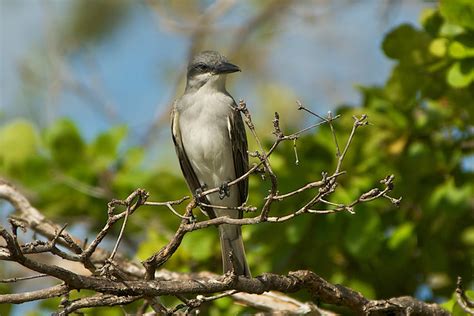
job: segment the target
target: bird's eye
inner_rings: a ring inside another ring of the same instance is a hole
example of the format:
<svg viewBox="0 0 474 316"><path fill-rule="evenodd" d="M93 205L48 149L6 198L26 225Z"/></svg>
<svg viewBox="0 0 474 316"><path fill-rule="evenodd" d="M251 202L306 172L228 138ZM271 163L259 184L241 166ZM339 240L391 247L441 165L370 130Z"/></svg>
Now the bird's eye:
<svg viewBox="0 0 474 316"><path fill-rule="evenodd" d="M209 70L209 66L208 66L204 64L199 64L195 66L195 69L199 72L204 73L202 72L207 72Z"/></svg>

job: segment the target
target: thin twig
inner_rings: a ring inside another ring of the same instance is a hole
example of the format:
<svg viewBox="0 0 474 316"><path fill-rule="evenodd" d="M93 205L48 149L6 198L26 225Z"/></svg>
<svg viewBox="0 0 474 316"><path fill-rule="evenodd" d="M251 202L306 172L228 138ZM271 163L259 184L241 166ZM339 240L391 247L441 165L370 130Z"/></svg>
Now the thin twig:
<svg viewBox="0 0 474 316"><path fill-rule="evenodd" d="M302 110L312 115L317 117L325 122L329 122L328 119L329 118L324 118L324 117L310 110L304 106L302 104L298 99L296 102L298 106L298 110Z"/></svg>
<svg viewBox="0 0 474 316"><path fill-rule="evenodd" d="M295 164L298 165L299 165L299 161L297 149L296 143L297 139L296 137L294 140L293 138L293 146L295 158Z"/></svg>
<svg viewBox="0 0 474 316"><path fill-rule="evenodd" d="M4 279L0 279L0 283L13 283L21 281L29 280L39 278L46 277L50 276L46 274L38 274L36 275L29 276L23 277L17 277Z"/></svg>
<svg viewBox="0 0 474 316"><path fill-rule="evenodd" d="M457 279L457 284L455 292L456 294L456 298L457 302L464 311L470 315L474 315L474 302L472 301L467 297L463 288L462 279L459 275Z"/></svg>
<svg viewBox="0 0 474 316"><path fill-rule="evenodd" d="M130 214L130 210L131 209L127 208L123 222L117 239L114 246L110 256L107 260L112 261L118 249L118 247L122 239L125 228L128 221L128 218Z"/></svg>
<svg viewBox="0 0 474 316"><path fill-rule="evenodd" d="M335 171L335 173L339 172L343 161L346 155L352 141L354 137L356 129L361 126L369 124L367 122L367 116L368 115L364 114L359 118L358 119L355 115L353 118L354 118L354 123L347 141L343 151L338 158L337 165Z"/></svg>
<svg viewBox="0 0 474 316"><path fill-rule="evenodd" d="M182 203L190 198L189 196L184 196L183 198L176 200L162 202L145 201L144 204L144 205L153 206L160 206L177 205L182 204Z"/></svg>
<svg viewBox="0 0 474 316"><path fill-rule="evenodd" d="M209 204L201 202L198 202L198 205L216 209L233 210L241 211L246 212L254 212L258 209L256 207L252 206L240 206L236 207L228 206L217 205Z"/></svg>
<svg viewBox="0 0 474 316"><path fill-rule="evenodd" d="M335 132L334 127L332 123L333 119L332 113L330 110L328 113L328 119L327 121L330 127L332 135L333 135L334 142L336 147L336 157L339 158L341 154L340 152L340 148L338 143L337 136Z"/></svg>
<svg viewBox="0 0 474 316"><path fill-rule="evenodd" d="M300 193L309 189L310 189L323 186L323 185L327 184L327 181L333 178L335 178L346 173L345 171L341 171L339 172L334 174L322 180L309 183L300 188L285 194L280 194L273 197L273 199L278 200L282 200L289 197Z"/></svg>
<svg viewBox="0 0 474 316"><path fill-rule="evenodd" d="M145 202L144 205L155 206L166 206L171 212L177 216L182 219L190 219L192 218L187 218L184 216L180 214L174 209L172 205L178 205L185 201L189 199L189 196L186 196L178 200L162 202Z"/></svg>

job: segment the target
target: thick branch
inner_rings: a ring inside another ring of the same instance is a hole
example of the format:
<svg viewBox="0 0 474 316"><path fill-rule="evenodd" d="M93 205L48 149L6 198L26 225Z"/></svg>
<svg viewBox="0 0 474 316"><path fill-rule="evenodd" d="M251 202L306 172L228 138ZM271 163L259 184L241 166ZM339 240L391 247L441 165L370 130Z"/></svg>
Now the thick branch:
<svg viewBox="0 0 474 316"><path fill-rule="evenodd" d="M410 315L448 315L450 314L434 304L427 304L408 297L395 298L390 300L370 301L359 293L340 285L334 285L310 271L302 270L291 272L287 275L266 274L251 279L240 276L227 275L222 278L214 279L168 280L133 281L115 281L105 278L91 276L87 277L83 276L74 281L74 289L80 284L82 289L87 289L106 294L111 296L97 296L90 299L94 301L99 297L107 297L112 305L112 295L120 297L120 301L127 300L134 301L141 297L152 297L165 295L208 294L233 290L248 293L261 294L267 291L278 291L286 293L291 293L302 290L307 290L314 301L327 303L332 305L345 306L355 313L373 315L384 315L388 313L397 312L393 315L406 315L410 310Z"/></svg>

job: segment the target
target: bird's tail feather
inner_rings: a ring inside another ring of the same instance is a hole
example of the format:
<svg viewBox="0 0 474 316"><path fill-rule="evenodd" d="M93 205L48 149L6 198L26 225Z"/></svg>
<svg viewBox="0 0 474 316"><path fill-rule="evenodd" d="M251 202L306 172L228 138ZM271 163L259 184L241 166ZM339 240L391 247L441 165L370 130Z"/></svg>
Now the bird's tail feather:
<svg viewBox="0 0 474 316"><path fill-rule="evenodd" d="M219 226L219 233L220 237L221 247L223 266L224 273L228 272L233 270L235 274L244 276L251 277L251 275L246 259L244 247L242 237L241 230L241 226L237 225L224 224Z"/></svg>

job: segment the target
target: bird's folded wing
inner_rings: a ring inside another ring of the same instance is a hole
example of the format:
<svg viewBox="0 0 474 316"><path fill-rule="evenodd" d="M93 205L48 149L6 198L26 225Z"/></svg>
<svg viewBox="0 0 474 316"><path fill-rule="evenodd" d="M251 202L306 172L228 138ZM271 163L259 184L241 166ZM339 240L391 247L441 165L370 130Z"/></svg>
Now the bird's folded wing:
<svg viewBox="0 0 474 316"><path fill-rule="evenodd" d="M236 178L240 177L247 172L249 167L248 154L248 147L245 128L240 112L236 108L235 102L234 104L234 109L231 114L228 118L228 122L229 134L231 138L234 165ZM248 178L241 181L237 184L239 191L239 206L246 202L248 194Z"/></svg>

